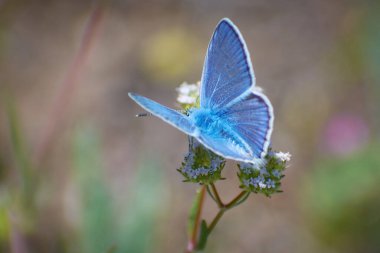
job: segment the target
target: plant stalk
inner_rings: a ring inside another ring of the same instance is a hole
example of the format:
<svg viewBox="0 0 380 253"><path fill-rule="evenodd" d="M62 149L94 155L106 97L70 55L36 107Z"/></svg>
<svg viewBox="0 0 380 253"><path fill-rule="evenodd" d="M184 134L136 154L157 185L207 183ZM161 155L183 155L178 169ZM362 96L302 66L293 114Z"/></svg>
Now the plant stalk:
<svg viewBox="0 0 380 253"><path fill-rule="evenodd" d="M192 232L190 238L188 242L187 248L185 252L188 253L194 252L197 246L197 242L198 236L199 227L204 200L205 199L206 187L207 186L203 185L200 190L200 195L199 204L197 207L196 214L194 222L194 227L193 225Z"/></svg>
<svg viewBox="0 0 380 253"><path fill-rule="evenodd" d="M241 200L246 197L247 193L248 195L249 193L245 191L243 191L240 193L232 200L227 204L222 204L221 208L219 205L219 203L217 203L219 207L219 211L210 224L208 228L208 234L210 234L213 230L220 219L226 211L232 208ZM212 184L212 189L215 195L215 196L217 200L219 195L218 195L216 187L213 185Z"/></svg>

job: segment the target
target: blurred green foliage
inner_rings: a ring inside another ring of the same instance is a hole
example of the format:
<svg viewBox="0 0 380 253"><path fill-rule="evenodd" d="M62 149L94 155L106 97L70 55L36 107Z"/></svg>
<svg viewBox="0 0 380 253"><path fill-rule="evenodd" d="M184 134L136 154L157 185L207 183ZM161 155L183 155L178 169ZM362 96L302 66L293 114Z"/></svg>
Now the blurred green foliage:
<svg viewBox="0 0 380 253"><path fill-rule="evenodd" d="M12 96L7 96L6 103L8 121L8 125L10 133L10 138L12 146L12 153L14 157L15 164L14 165L18 172L20 183L21 195L22 202L31 209L34 204L33 198L34 198L33 194L35 193L36 182L37 178L33 175L31 154L26 144L24 134L22 129L22 125L20 122L19 115L16 104Z"/></svg>
<svg viewBox="0 0 380 253"><path fill-rule="evenodd" d="M82 231L81 236L82 237L79 241L80 248L80 252L105 252L111 246L116 235L113 229L114 225L110 195L106 185L101 156L100 147L98 136L92 128L86 128L75 133L73 152L74 159L73 160L74 176L80 190L80 198L82 207L81 214Z"/></svg>
<svg viewBox="0 0 380 253"><path fill-rule="evenodd" d="M126 192L130 193L129 197L123 206L124 208L119 211L119 227L117 228L118 234L116 238L118 239L117 252L137 252L154 252L160 242L157 240L160 229L158 220L166 211L166 192L164 186L163 170L159 165L158 160L150 158L146 155L140 164L134 179L127 188Z"/></svg>
<svg viewBox="0 0 380 253"><path fill-rule="evenodd" d="M380 193L379 183L380 177L380 145L376 144L369 147L354 155L341 158L321 160L314 169L313 173L309 175L304 185L306 192L303 196L302 202L305 206L306 216L308 217L309 223L317 238L327 246L333 248L338 252L380 252L380 220L379 216L380 212L380 203L379 199Z"/></svg>
<svg viewBox="0 0 380 253"><path fill-rule="evenodd" d="M155 243L154 238L157 231L155 221L160 216L165 204L165 193L163 190L163 180L161 170L158 165L154 160L147 159L142 161L133 180L130 180L125 192L131 193L130 197L127 194L124 203L116 203L112 201L110 190L107 186L106 177L102 161L102 155L100 144L99 136L93 128L86 127L79 129L75 135L73 153L73 175L80 191L81 215L81 230L78 241L76 245L80 245L80 252L99 253L110 251L115 252L143 252L152 252Z"/></svg>

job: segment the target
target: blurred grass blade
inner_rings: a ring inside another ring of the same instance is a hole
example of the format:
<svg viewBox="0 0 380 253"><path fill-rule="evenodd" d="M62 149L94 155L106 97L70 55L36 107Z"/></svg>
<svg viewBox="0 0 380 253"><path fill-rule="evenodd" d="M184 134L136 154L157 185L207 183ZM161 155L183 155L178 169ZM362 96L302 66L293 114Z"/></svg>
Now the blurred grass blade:
<svg viewBox="0 0 380 253"><path fill-rule="evenodd" d="M79 48L68 71L63 80L56 98L51 107L51 111L48 116L47 122L45 126L42 130L42 135L40 139L40 142L35 149L34 159L36 164L41 163L47 154L49 149L53 143L55 137L67 112L70 102L74 96L73 96L80 82L78 82L83 72L84 64L89 56L90 51L93 45L102 20L104 11L102 5L98 4L94 1L95 3L92 10L87 19L80 42Z"/></svg>
<svg viewBox="0 0 380 253"><path fill-rule="evenodd" d="M32 164L30 155L27 150L25 140L19 118L19 116L14 99L10 96L6 96L6 109L9 127L10 134L10 138L12 145L12 149L16 163L16 167L19 171L21 179L22 190L24 198L30 204L32 204L32 198L33 190L32 188L34 184L32 176Z"/></svg>
<svg viewBox="0 0 380 253"><path fill-rule="evenodd" d="M122 197L117 205L111 200L111 194L107 189L102 164L99 137L95 130L89 128L82 128L75 134L73 151L74 155L73 164L76 179L81 194L82 216L82 225L81 252L97 253L98 252L118 252L122 253L129 252L153 252L154 238L156 231L156 220L165 205L165 194L163 191L161 169L156 167L157 162L151 161L145 161L139 166L136 177L128 180L130 187L124 190L132 194L129 199Z"/></svg>
<svg viewBox="0 0 380 253"><path fill-rule="evenodd" d="M81 248L80 252L88 252L95 253L99 252L104 253L112 246L114 241L113 224L113 215L110 197L104 178L101 156L99 136L92 128L83 128L78 130L74 136L73 158L74 176L77 182L80 193L80 198L82 206L81 214L82 228Z"/></svg>
<svg viewBox="0 0 380 253"><path fill-rule="evenodd" d="M156 221L162 214L166 205L166 194L163 181L162 169L157 165L158 163L156 160L151 158L147 160L148 155L144 154L145 159L138 166L137 174L128 187L127 192L130 194L125 206L119 210L120 220L118 224L119 226L119 230L117 244L118 252L122 253L127 252L134 252L145 253L155 252L157 247L157 240L155 239L160 228L157 226Z"/></svg>

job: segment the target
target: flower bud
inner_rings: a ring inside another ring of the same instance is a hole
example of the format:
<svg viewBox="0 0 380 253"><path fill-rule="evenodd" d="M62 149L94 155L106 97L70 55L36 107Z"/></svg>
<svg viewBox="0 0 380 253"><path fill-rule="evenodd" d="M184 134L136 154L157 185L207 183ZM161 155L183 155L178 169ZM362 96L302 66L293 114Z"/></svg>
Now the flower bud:
<svg viewBox="0 0 380 253"><path fill-rule="evenodd" d="M281 184L281 180L284 176L283 173L286 168L286 164L290 159L291 155L289 153L285 153L279 152L277 153L270 150L267 154L263 159L258 159L252 163L239 163L238 166L239 169L238 176L241 184L240 187L247 191L257 193L261 193L269 197L273 194L278 192L282 192L280 188Z"/></svg>
<svg viewBox="0 0 380 253"><path fill-rule="evenodd" d="M189 137L189 152L187 153L181 166L178 170L185 178L184 182L192 182L204 184L209 184L221 179L221 172L225 165L225 160L211 151L207 149L202 145L193 137Z"/></svg>

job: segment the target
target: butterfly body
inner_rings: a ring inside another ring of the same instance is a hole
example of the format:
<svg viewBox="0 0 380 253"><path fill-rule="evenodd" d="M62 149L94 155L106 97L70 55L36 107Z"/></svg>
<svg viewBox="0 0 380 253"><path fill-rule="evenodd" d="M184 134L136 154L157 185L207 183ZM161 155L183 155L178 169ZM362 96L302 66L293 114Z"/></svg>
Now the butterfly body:
<svg viewBox="0 0 380 253"><path fill-rule="evenodd" d="M220 121L220 117L209 109L207 109L198 108L190 111L189 115L189 119L194 122L195 126L204 133L211 134L218 131L216 130L220 129L222 122Z"/></svg>
<svg viewBox="0 0 380 253"><path fill-rule="evenodd" d="M201 82L200 99L200 107L191 109L187 116L142 96L130 93L130 97L141 106L148 111L187 134L194 137L205 146L223 157L246 162L253 162L266 154L270 141L274 117L271 103L265 95L255 89L255 79L248 51L244 41L236 26L228 19L223 19L218 25L211 39L206 56Z"/></svg>

